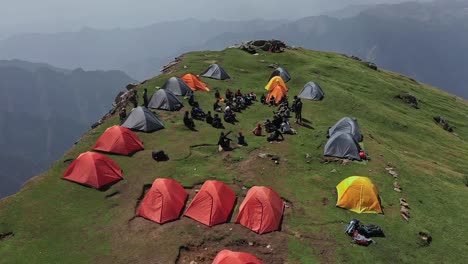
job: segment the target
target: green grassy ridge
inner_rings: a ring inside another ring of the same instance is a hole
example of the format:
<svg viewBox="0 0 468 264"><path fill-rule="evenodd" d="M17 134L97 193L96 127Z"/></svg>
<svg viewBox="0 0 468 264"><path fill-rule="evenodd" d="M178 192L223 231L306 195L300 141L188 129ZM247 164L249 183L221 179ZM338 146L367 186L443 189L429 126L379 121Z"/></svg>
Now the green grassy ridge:
<svg viewBox="0 0 468 264"><path fill-rule="evenodd" d="M215 147L194 149L188 159L188 145L204 143L216 143L220 131L196 121L198 132L187 131L182 125L182 113L159 112L167 128L151 134L138 133L144 142L146 150L131 157L111 156L124 170L124 179L106 192L101 192L58 179L68 165L62 162L92 148L96 140L106 128L118 122L117 116L90 132L47 172L31 181L18 194L0 201L0 231L14 231L16 236L0 243L0 263L43 263L123 263L141 260L137 257L159 254L162 259L172 260L181 244L199 232L182 228L162 233L163 245L151 240L143 240L136 234L126 231L126 222L133 216L136 198L140 195L142 184L151 183L156 177L172 177L188 187L208 179L216 178L232 185L234 177L245 181L246 185L269 185L294 204L294 209L284 222L288 230L300 233L302 237L289 237L288 263L339 262L357 262L363 259L375 263L404 262L461 263L467 249L465 227L468 217L462 202L468 198L461 176L468 171L466 160L468 149L467 103L461 99L392 72L371 70L361 63L337 54L297 49L278 54L262 53L257 57L238 50L229 49L219 52L196 52L185 54L175 73L155 77L138 88L148 88L150 95L171 76L180 76L187 72L200 73L212 62L220 63L233 78L232 83L203 78L213 92L217 87L223 95L226 88L263 93L271 70L267 65L277 62L292 74L289 96L296 95L307 81L317 81L325 91L325 100L321 102L304 102L304 117L312 121L313 129L294 126L299 131L298 135L290 136L282 144L268 144L263 137L251 137L248 132L259 122L271 117L273 109L256 104L239 115L240 123L234 126L225 123L227 130L242 131L247 135L248 147L232 151L229 162L217 153ZM357 117L365 138L364 143L373 160L365 165L356 163L345 166L320 163L327 129L343 116ZM351 175L369 175L379 189L386 215L360 215L334 207L336 200L332 192L338 182ZM382 226L387 235L386 239L378 239L378 244L367 248L352 246L343 233L344 223L353 218ZM282 155L281 164L273 169L268 168L271 164L252 169L254 177L241 174L241 167L252 151L258 148L262 151ZM401 195L392 191L393 178L383 169L389 161L397 168L403 190ZM415 109L394 98L399 92L409 91L422 101L419 109ZM399 215L398 197L404 197L410 202L412 217L409 223L404 222ZM456 136L445 131L432 121L432 116L444 115L455 128ZM196 92L196 99L205 110L211 110L215 93ZM155 163L148 154L155 149L164 149L172 159L168 163ZM416 236L419 231L429 231L435 240L430 247L420 247ZM109 200L104 196L118 189L122 194ZM308 164L304 157L306 152L312 156ZM325 250L330 256L326 259L320 254ZM321 204L324 197L330 202L326 205Z"/></svg>

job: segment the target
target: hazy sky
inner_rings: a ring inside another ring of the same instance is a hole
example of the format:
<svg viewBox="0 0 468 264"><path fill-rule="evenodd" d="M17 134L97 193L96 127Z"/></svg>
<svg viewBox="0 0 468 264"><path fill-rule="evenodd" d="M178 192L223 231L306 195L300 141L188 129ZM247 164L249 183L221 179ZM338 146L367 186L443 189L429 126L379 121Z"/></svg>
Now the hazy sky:
<svg viewBox="0 0 468 264"><path fill-rule="evenodd" d="M404 0L231 0L227 1L223 0L0 0L0 31L26 31L48 31L75 30L85 26L101 28L126 27L140 26L162 21L173 20L178 20L191 17L202 19L208 19L212 18L232 20L241 20L254 18L287 19L294 19L319 14L327 11L339 9L350 5L404 2Z"/></svg>

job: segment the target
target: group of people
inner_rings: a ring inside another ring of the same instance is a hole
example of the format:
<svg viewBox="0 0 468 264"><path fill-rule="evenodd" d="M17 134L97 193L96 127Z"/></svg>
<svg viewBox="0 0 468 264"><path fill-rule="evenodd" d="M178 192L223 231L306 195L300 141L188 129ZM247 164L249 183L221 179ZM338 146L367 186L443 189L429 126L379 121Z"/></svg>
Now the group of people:
<svg viewBox="0 0 468 264"><path fill-rule="evenodd" d="M260 123L256 125L252 132L255 136L262 136L263 127L265 128L265 132L269 134L267 138L267 141L271 142L275 141L279 142L284 140L283 134L289 134L293 135L297 133L297 131L291 127L289 120L291 116L291 112L296 112L296 123L302 123L302 101L296 95L290 108L289 103L287 97L283 97L280 102L279 107L277 112L273 112L274 114L272 121L269 119L266 120L263 125ZM266 105L265 99L263 94L261 101Z"/></svg>
<svg viewBox="0 0 468 264"><path fill-rule="evenodd" d="M184 124L189 128L195 130L195 124L193 119L204 120L209 124L216 128L225 129L219 114L222 113L224 122L233 124L237 122L236 112L240 112L257 99L256 93L251 92L244 95L239 89L234 94L230 89L226 89L225 98L222 98L220 92L216 89L215 96L216 101L213 106L214 116L209 110L206 114L194 99L192 94L189 99L190 103L193 106L190 114L186 111L184 117ZM284 140L283 134L295 135L297 131L291 127L289 120L293 111L295 114L296 123L302 123L302 100L296 96L290 106L287 96L283 97L277 105L274 97L270 98L269 102L266 102L266 98L263 93L260 99L262 103L272 106L278 106L278 111L273 111L274 115L272 121L268 118L264 124L259 123L251 132L256 136L263 136L263 128L267 134L267 142L280 142ZM234 141L227 136L232 132L227 133L221 132L218 144L220 150L231 150L231 142ZM237 145L246 147L247 143L243 134L240 131L237 135ZM221 102L225 102L225 106L223 110Z"/></svg>
<svg viewBox="0 0 468 264"><path fill-rule="evenodd" d="M231 132L231 131L226 134L223 133L225 132L221 132L220 135L218 142L219 151L228 151L232 150L231 145L231 143L233 140L227 137ZM246 143L245 137L242 132L243 131L239 131L236 138L237 138L237 145L240 146L248 146L247 141Z"/></svg>
<svg viewBox="0 0 468 264"><path fill-rule="evenodd" d="M213 106L214 116L209 110L206 114L195 99L193 93L189 98L189 104L193 107L190 113L186 112L184 116L184 124L190 129L194 130L195 126L194 119L199 120L204 120L215 128L224 129L224 125L220 116L222 112L224 121L233 124L238 121L237 119L236 112L240 112L244 110L256 100L256 94L252 92L243 95L239 88L236 93L232 93L229 88L226 91L226 98L222 98L218 90L216 90L215 95L216 100ZM220 102L225 102L225 108L223 109Z"/></svg>

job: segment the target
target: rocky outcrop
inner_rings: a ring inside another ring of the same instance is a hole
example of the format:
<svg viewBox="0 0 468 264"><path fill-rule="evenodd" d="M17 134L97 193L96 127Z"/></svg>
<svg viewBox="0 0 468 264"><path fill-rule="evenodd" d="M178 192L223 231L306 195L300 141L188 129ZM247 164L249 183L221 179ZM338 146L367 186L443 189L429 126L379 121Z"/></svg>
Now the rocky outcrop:
<svg viewBox="0 0 468 264"><path fill-rule="evenodd" d="M285 43L279 40L273 40L275 39L271 40L254 40L246 42L236 46L235 47L245 51L251 54L255 54L259 52L260 51L267 51L277 53L283 52L285 48L289 48Z"/></svg>
<svg viewBox="0 0 468 264"><path fill-rule="evenodd" d="M404 102L417 109L419 108L419 104L417 98L413 95L406 92L407 93L402 93L396 96L395 97L395 98L403 100Z"/></svg>

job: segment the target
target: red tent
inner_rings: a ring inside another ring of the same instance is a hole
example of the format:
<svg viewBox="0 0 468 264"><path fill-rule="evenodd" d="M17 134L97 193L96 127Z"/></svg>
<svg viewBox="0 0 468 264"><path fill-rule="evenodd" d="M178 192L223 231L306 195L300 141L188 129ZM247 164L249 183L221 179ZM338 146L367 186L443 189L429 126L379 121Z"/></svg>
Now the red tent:
<svg viewBox="0 0 468 264"><path fill-rule="evenodd" d="M257 233L262 234L268 232L274 231L279 229L284 208L284 203L280 196L273 190L267 187L259 186L253 186L248 192L239 209L239 213L236 222L248 228Z"/></svg>
<svg viewBox="0 0 468 264"><path fill-rule="evenodd" d="M213 261L212 264L262 264L262 262L256 257L250 254L242 252L236 252L228 250L227 251L226 249L219 252Z"/></svg>
<svg viewBox="0 0 468 264"><path fill-rule="evenodd" d="M124 155L128 155L137 151L144 149L142 142L136 134L128 128L120 126L113 126L106 129L105 131L97 141L94 146L93 150L101 151L106 152Z"/></svg>
<svg viewBox="0 0 468 264"><path fill-rule="evenodd" d="M188 194L182 186L176 181L172 179L162 178L157 178L154 182L151 188L142 201L137 214L143 217L161 224L179 218L181 211L183 208Z"/></svg>
<svg viewBox="0 0 468 264"><path fill-rule="evenodd" d="M199 90L206 91L210 91L210 90L196 75L192 74L189 73L182 76L181 79L194 91Z"/></svg>
<svg viewBox="0 0 468 264"><path fill-rule="evenodd" d="M114 161L102 154L93 152L84 152L77 157L67 169L62 177L64 179L68 180L92 187L97 188L107 185L122 179L122 171L118 165Z"/></svg>
<svg viewBox="0 0 468 264"><path fill-rule="evenodd" d="M219 181L213 180L208 180L203 185L186 210L185 215L208 226L212 226L218 224L226 222L235 204L236 196L233 190L225 184Z"/></svg>

